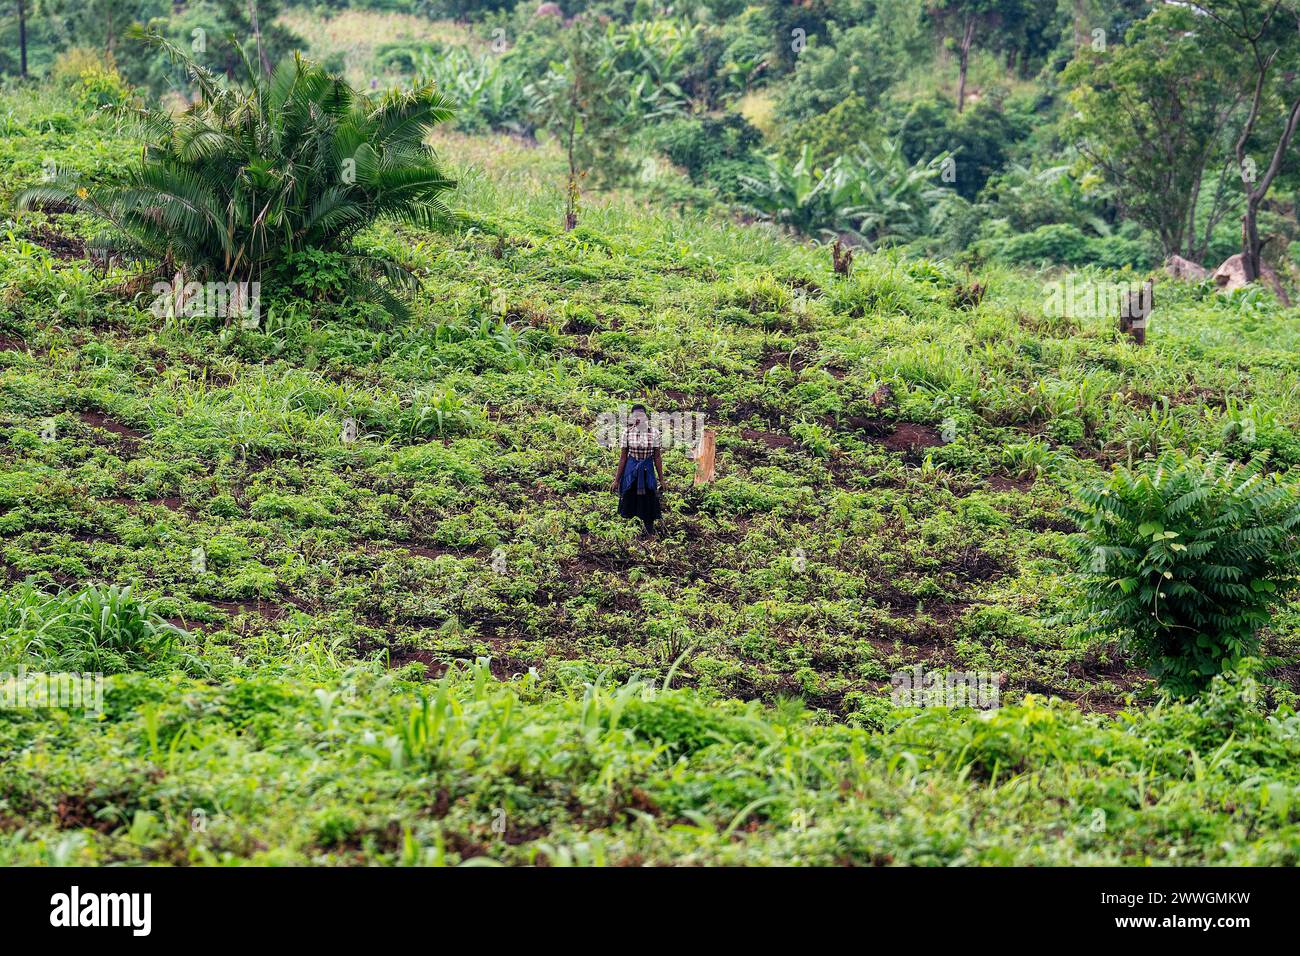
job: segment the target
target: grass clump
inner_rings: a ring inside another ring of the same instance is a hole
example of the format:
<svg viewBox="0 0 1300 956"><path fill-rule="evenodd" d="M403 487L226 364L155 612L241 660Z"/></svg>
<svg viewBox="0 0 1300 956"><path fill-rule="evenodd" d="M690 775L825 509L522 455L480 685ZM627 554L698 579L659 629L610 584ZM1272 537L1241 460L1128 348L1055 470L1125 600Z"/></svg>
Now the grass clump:
<svg viewBox="0 0 1300 956"><path fill-rule="evenodd" d="M30 664L50 671L95 672L109 674L151 670L176 664L177 639L184 633L157 614L151 604L134 595L130 587L88 585L79 589L67 589L51 594L27 583L0 596L0 651L7 664Z"/></svg>

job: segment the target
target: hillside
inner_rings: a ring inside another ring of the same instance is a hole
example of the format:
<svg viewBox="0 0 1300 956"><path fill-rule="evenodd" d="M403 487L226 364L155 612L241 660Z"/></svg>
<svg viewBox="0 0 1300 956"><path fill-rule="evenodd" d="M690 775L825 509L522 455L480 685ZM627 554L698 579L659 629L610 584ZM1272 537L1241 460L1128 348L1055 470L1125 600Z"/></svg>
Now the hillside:
<svg viewBox="0 0 1300 956"><path fill-rule="evenodd" d="M1058 316L1044 305L1063 273L963 269L939 260L859 252L849 278L834 275L828 250L720 218L664 210L645 189L586 196L578 229L561 231L564 163L556 148L446 131L435 146L453 168L458 224L433 232L380 224L362 242L396 255L422 279L411 319L396 319L351 298L328 254L302 258L288 287L266 288L257 325L154 314L155 293L128 269L97 269L84 252L95 227L78 215L24 213L0 241L0 412L3 668L109 673L98 719L39 709L0 714L0 746L12 754L0 784L0 862L889 863L1297 862L1297 633L1293 608L1265 631L1261 661L1188 703L1161 702L1154 682L1111 641L1088 639L1066 621L1073 561L1064 506L1111 467L1171 448L1259 456L1285 471L1299 461L1295 313L1256 298L1162 280L1146 348L1122 340L1110 315ZM718 480L699 487L683 448L666 451L666 521L648 541L614 516L614 451L600 444L600 418L638 400L658 413L700 414L718 438ZM5 197L36 179L47 161L97 179L138 154L136 143L49 86L0 97ZM890 702L891 676L911 667L1000 674L999 710L898 709ZM1084 272L1095 283L1134 277Z"/></svg>

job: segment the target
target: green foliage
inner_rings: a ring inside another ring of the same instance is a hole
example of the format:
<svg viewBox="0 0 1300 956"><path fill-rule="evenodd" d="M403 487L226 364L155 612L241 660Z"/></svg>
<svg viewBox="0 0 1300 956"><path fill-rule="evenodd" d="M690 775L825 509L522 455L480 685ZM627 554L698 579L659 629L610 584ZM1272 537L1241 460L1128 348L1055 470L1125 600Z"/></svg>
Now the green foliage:
<svg viewBox="0 0 1300 956"><path fill-rule="evenodd" d="M1073 225L1059 224L1041 226L1030 232L1014 235L993 236L977 241L972 248L976 255L1009 263L1037 266L1055 264L1074 266L1096 265L1114 270L1129 266L1148 270L1159 261L1158 253L1146 241L1115 236L1098 237L1087 235Z"/></svg>
<svg viewBox="0 0 1300 956"><path fill-rule="evenodd" d="M48 594L26 583L0 596L0 647L5 665L23 664L53 672L98 673L109 674L156 669L160 665L176 665L171 649L180 631L158 616L151 605L134 596L129 587L89 585L81 589Z"/></svg>
<svg viewBox="0 0 1300 956"><path fill-rule="evenodd" d="M909 161L915 162L945 153L953 154L955 162L955 188L963 198L974 200L992 175L1003 168L1010 152L1027 131L1014 120L995 99L984 99L958 114L951 104L933 99L914 102L902 122L898 137Z"/></svg>
<svg viewBox="0 0 1300 956"><path fill-rule="evenodd" d="M792 80L782 91L778 104L779 114L787 122L799 122L826 112L850 97L857 96L871 103L879 100L897 78L916 46L915 19L904 31L887 28L877 21L845 27L831 22L827 37L809 41L807 48L796 59L796 68ZM788 32L781 42L787 48L791 42Z"/></svg>
<svg viewBox="0 0 1300 956"><path fill-rule="evenodd" d="M649 144L660 150L675 164L685 169L693 181L702 182L715 178L720 171L726 173L724 163L753 161L755 149L761 141L761 134L742 117L734 113L727 113L720 117L708 116L697 118L684 117L671 119L652 128L647 134Z"/></svg>
<svg viewBox="0 0 1300 956"><path fill-rule="evenodd" d="M467 50L458 47L434 52L424 52L412 65L411 72L432 84L434 88L451 99L456 107L455 126L468 132L491 130L524 133L528 131L527 115L528 105L527 78L519 59L506 55L483 54L476 57Z"/></svg>
<svg viewBox="0 0 1300 956"><path fill-rule="evenodd" d="M1232 71L1221 50L1206 46L1196 13L1181 5L1164 5L1130 31L1124 44L1099 53L1086 46L1062 78L1074 87L1069 97L1075 110L1068 124L1071 134L1081 139L1085 157L1115 189L1126 214L1158 235L1164 254L1179 254L1195 260L1203 258L1210 237L1197 235L1196 202L1207 171L1222 162L1232 114L1239 104L1233 93ZM1231 193L1217 192L1213 217L1222 216Z"/></svg>
<svg viewBox="0 0 1300 956"><path fill-rule="evenodd" d="M1203 459L1170 454L1132 470L1118 468L1106 483L1080 491L1081 506L1070 513L1083 529L1078 545L1082 594L1096 627L1122 635L1154 675L1173 692L1185 695L1204 688L1215 675L1257 651L1259 630L1296 584L1295 575L1300 569L1300 501L1292 488L1260 472L1214 457Z"/></svg>
<svg viewBox="0 0 1300 956"><path fill-rule="evenodd" d="M898 144L886 141L878 147L861 144L855 153L841 156L822 168L814 163L809 146L805 145L798 160L792 163L777 155L768 157L765 177L743 179L749 205L765 218L809 235L849 233L868 246L905 242L926 233L933 206L945 193L934 184L941 172L946 154L908 166Z"/></svg>
<svg viewBox="0 0 1300 956"><path fill-rule="evenodd" d="M140 29L159 33L178 46L192 50L214 74L237 77L246 70L241 49L248 52L266 72L304 46L305 40L277 22L286 5L280 0L258 0L255 6L241 0L194 0L181 6L155 0L93 0L89 3L69 3L65 9L81 13L80 23L71 26L70 35L85 39L111 27L119 32L119 41L112 45L120 71L132 84L160 97L191 89L185 65L147 45L129 42ZM118 5L129 7L110 17L104 15L103 6Z"/></svg>
<svg viewBox="0 0 1300 956"><path fill-rule="evenodd" d="M806 144L815 162L824 163L832 161L836 156L850 152L861 143L874 141L880 135L881 123L880 117L863 97L854 93L823 113L818 114L789 127L779 141L779 150L787 159L796 159Z"/></svg>
<svg viewBox="0 0 1300 956"><path fill-rule="evenodd" d="M347 250L356 232L384 217L430 228L448 214L443 195L453 186L423 141L429 130L450 116L448 100L428 87L388 95L377 104L299 57L284 62L267 78L249 63L247 90L223 86L214 74L162 39L153 38L188 70L202 95L179 119L153 108L130 114L146 145L142 164L127 171L124 185L88 186L63 173L51 183L26 189L15 200L22 209L61 203L102 220L114 230L96 241L99 250L193 270L202 280L255 281L286 256L304 249L348 251L351 272L394 313L405 309L389 287L410 287L414 280L390 257Z"/></svg>
<svg viewBox="0 0 1300 956"><path fill-rule="evenodd" d="M591 681L571 690L542 693L531 676L499 682L483 659L419 686L365 666L334 670L313 684L262 673L224 685L133 676L110 678L105 700L111 719L86 723L74 734L30 720L0 722L0 742L13 756L0 780L0 801L25 820L25 839L0 843L0 860L7 864L309 864L456 865L468 862L511 864L884 865L1244 864L1295 865L1294 802L1300 721L1290 709L1264 710L1255 680L1238 674L1219 676L1203 699L1101 721L1032 695L977 717L936 708L908 715L882 708L879 732L817 724L793 707L767 708L709 701L691 692L664 692L642 682ZM1032 774L1042 799L1024 800L1024 776ZM192 826L193 809L204 808L208 826ZM69 820L70 804L84 808L87 820Z"/></svg>
<svg viewBox="0 0 1300 956"><path fill-rule="evenodd" d="M565 151L569 166L569 229L576 220L576 194L579 179L594 171L603 182L611 183L628 174L632 167L623 149L633 132L648 122L675 114L680 108L680 90L661 73L665 65L654 59L652 40L638 30L620 30L614 22L603 26L592 17L580 16L567 27L561 39L562 59L553 60L545 75L529 85L530 113L537 125L550 131Z"/></svg>
<svg viewBox="0 0 1300 956"><path fill-rule="evenodd" d="M51 78L62 87L73 92L78 106L87 112L106 107L121 107L132 97L131 89L118 72L112 55L82 48L72 48L59 55L51 68Z"/></svg>
<svg viewBox="0 0 1300 956"><path fill-rule="evenodd" d="M563 160L553 147L437 131L437 143L455 163L467 229L424 230L377 222L355 242L402 258L423 280L407 319L341 306L345 272L335 250L304 249L283 258L267 319L256 329L158 321L119 282L80 261L81 216L23 217L0 242L0 560L49 595L64 581L119 581L190 632L106 681L104 720L83 722L43 708L0 714L0 807L20 828L0 838L0 862L112 864L791 864L1295 864L1300 727L1294 713L1295 603L1275 608L1254 681L1245 660L1189 702L1156 702L1152 681L1110 642L1083 645L1052 621L1075 598L1061 509L1073 487L1150 448L1199 446L1286 465L1297 460L1298 323L1267 294L1165 282L1146 349L1119 340L1111 317L1045 315L1041 274L858 249L848 276L833 272L828 250L723 218L667 210L649 187L611 193L590 204L580 228L558 234ZM718 441L718 479L698 488L683 448L666 449L665 518L654 540L615 518L608 486L616 454L596 437L601 415L639 400L662 412L702 410ZM0 96L0 165L26 183L49 157L87 174L127 167L139 147L55 89L29 84ZM1043 226L1057 209L1087 237L1137 238L1116 227L1104 190L1087 198L1068 175L1041 186L1001 176L965 213ZM886 690L892 673L914 666L1002 673L1002 708L981 713L894 710ZM193 808L208 810L208 828L191 827ZM1069 151L1032 141L1058 164Z"/></svg>

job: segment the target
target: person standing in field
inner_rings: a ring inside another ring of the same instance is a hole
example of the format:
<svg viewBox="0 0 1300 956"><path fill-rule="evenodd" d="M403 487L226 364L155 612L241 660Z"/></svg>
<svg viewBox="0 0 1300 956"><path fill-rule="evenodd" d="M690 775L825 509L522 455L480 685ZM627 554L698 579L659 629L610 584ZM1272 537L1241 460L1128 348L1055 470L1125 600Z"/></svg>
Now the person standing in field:
<svg viewBox="0 0 1300 956"><path fill-rule="evenodd" d="M642 534L646 536L653 534L654 524L662 515L661 500L663 485L662 448L660 431L651 424L649 413L643 404L634 404L630 410L627 427L622 434L619 461L612 488L619 496L618 514L625 518L639 518L643 524Z"/></svg>

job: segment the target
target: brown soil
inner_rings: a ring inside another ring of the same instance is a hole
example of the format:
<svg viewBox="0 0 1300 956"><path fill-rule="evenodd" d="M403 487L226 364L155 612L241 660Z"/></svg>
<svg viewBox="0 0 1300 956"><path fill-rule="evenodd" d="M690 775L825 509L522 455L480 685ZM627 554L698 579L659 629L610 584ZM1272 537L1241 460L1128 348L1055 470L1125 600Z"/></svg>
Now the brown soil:
<svg viewBox="0 0 1300 956"><path fill-rule="evenodd" d="M60 830L90 828L102 833L110 833L116 826L112 820L97 818L92 807L83 795L64 794L60 799L56 809Z"/></svg>
<svg viewBox="0 0 1300 956"><path fill-rule="evenodd" d="M992 475L987 478L987 484L993 491L1025 493L1034 485L1034 478L1015 478L999 475Z"/></svg>
<svg viewBox="0 0 1300 956"><path fill-rule="evenodd" d="M284 606L254 599L231 601L211 601L205 602L234 618L246 614L254 614L259 615L269 621L279 620L287 615L289 608Z"/></svg>
<svg viewBox="0 0 1300 956"><path fill-rule="evenodd" d="M80 260L87 258L85 243L81 240L58 233L46 226L34 231L31 238L37 243L51 252L55 258L64 261Z"/></svg>
<svg viewBox="0 0 1300 956"><path fill-rule="evenodd" d="M1001 560L971 544L945 558L940 566L942 570L954 573L963 581L972 582L986 582L1005 575L1006 569Z"/></svg>
<svg viewBox="0 0 1300 956"><path fill-rule="evenodd" d="M444 556L461 558L469 556L469 553L446 547L402 540L394 542L394 548L386 553L394 556L396 551L404 550L413 555L429 559L434 559Z"/></svg>
<svg viewBox="0 0 1300 956"><path fill-rule="evenodd" d="M90 427L106 431L122 440L123 444L133 451L147 437L144 433L112 419L100 412L92 410L78 412L78 417L82 422Z"/></svg>
<svg viewBox="0 0 1300 956"><path fill-rule="evenodd" d="M901 423L883 442L885 447L894 451L915 451L928 448L936 447L943 444L941 437L937 431L929 426L911 423Z"/></svg>
<svg viewBox="0 0 1300 956"><path fill-rule="evenodd" d="M758 372L763 375L773 368L780 366L788 367L797 373L811 364L811 360L806 353L798 352L784 352L768 347L761 356L757 365Z"/></svg>
<svg viewBox="0 0 1300 956"><path fill-rule="evenodd" d="M756 441L762 443L771 449L793 447L796 443L792 437L777 432L753 429L741 429L741 437L748 441Z"/></svg>
<svg viewBox="0 0 1300 956"><path fill-rule="evenodd" d="M1028 524L1031 529L1038 532L1053 531L1064 533L1073 533L1078 530L1074 522L1064 517L1052 518L1037 517L1030 520Z"/></svg>
<svg viewBox="0 0 1300 956"><path fill-rule="evenodd" d="M389 661L390 668L395 669L401 668L414 662L424 665L426 678L437 679L444 675L448 667L446 662L436 660L430 651L402 647L392 649Z"/></svg>

